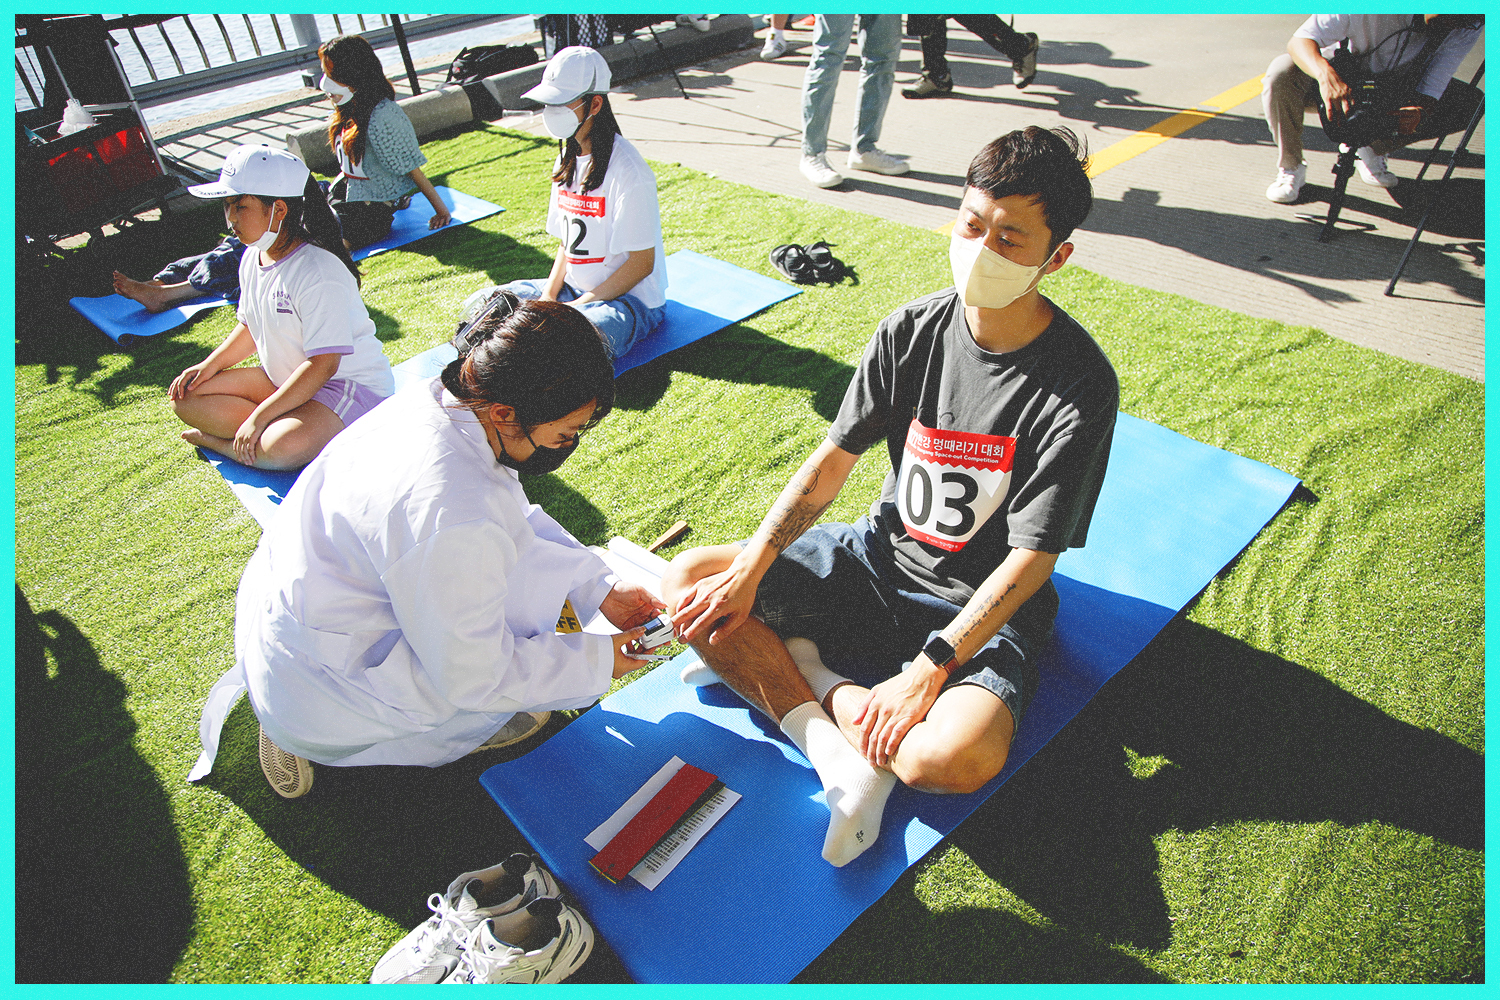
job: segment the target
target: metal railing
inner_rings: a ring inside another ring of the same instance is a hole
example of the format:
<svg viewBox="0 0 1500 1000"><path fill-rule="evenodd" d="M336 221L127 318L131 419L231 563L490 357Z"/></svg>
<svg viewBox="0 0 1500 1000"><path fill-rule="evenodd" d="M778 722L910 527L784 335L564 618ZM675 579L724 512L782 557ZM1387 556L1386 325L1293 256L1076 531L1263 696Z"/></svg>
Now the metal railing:
<svg viewBox="0 0 1500 1000"><path fill-rule="evenodd" d="M105 19L119 61L138 104L153 106L304 68L316 71L317 48L323 38L346 33L361 33L374 47L390 46L397 36L390 17L386 15L128 15ZM36 50L25 24L29 19L18 15L16 42L16 110L41 106L43 95L45 53ZM420 38L473 25L512 18L517 15L472 14L468 15L398 15L406 39Z"/></svg>

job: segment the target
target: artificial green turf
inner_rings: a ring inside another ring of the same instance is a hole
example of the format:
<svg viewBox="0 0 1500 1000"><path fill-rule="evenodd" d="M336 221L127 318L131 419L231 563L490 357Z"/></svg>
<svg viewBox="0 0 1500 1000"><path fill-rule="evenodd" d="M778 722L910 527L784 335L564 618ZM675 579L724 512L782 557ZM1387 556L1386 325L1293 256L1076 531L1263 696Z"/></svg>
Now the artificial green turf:
<svg viewBox="0 0 1500 1000"><path fill-rule="evenodd" d="M1046 748L843 934L800 978L806 981L1483 981L1483 392L1478 384L1299 329L1120 284L1071 265L1043 287L1094 334L1119 369L1123 410L1300 476L1306 485L1246 551ZM142 225L40 269L23 264L17 291L17 978L122 980L359 982L388 945L426 916L426 894L525 845L475 779L509 750L435 769L318 768L315 792L296 803L276 799L255 764L255 722L243 702L231 717L213 776L188 787L202 697L231 659L234 586L259 532L216 474L192 457L163 398L168 381L230 332L230 309L122 352L64 306L68 294L105 294L111 266L141 278L179 253L210 245L222 221L210 210ZM830 239L857 279L814 289L621 378L616 409L559 475L530 481L530 494L589 544L620 534L644 543L682 517L694 530L678 548L748 535L798 462L820 441L871 330L891 308L949 282L944 236L656 165L666 241L772 275L766 252L779 243ZM545 275L555 245L543 227L551 144L489 126L425 144L433 180L503 204L507 212L365 262L364 296L391 360L408 358L450 335L458 301L482 283ZM887 471L882 449L863 459L828 518L857 518ZM619 961L601 945L578 979L621 981ZM55 959L59 940L86 944Z"/></svg>

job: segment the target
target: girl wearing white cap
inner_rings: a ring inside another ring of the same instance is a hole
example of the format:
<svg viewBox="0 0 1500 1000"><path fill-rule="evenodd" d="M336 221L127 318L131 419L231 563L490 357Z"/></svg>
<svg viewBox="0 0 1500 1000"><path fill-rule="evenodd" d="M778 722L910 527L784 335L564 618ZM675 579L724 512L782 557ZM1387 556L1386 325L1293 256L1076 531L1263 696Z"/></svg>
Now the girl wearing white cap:
<svg viewBox="0 0 1500 1000"><path fill-rule="evenodd" d="M183 371L170 385L167 396L177 415L192 428L182 434L185 441L265 470L298 468L311 460L336 433L393 392L394 379L358 290L358 272L340 238L338 223L306 166L294 154L262 145L243 145L229 153L217 183L192 186L187 190L201 198L223 198L226 221L247 249L240 263L239 323L229 337L202 362ZM259 367L233 367L256 354Z"/></svg>
<svg viewBox="0 0 1500 1000"><path fill-rule="evenodd" d="M522 298L562 301L577 307L603 334L617 359L658 326L665 315L666 268L654 174L634 146L622 136L606 95L612 81L609 65L596 49L573 45L557 52L547 64L540 84L523 95L544 105L543 120L547 132L561 141L554 168L546 229L561 240L550 275L546 279L516 281L504 286Z"/></svg>
<svg viewBox="0 0 1500 1000"><path fill-rule="evenodd" d="M369 42L359 35L341 35L323 44L318 51L325 76L319 87L330 96L335 108L329 120L328 137L342 172L339 180L334 183L330 202L341 223L346 246L355 250L388 236L397 204L416 185L433 209L428 228L435 230L450 223L450 211L420 168L428 160L421 151L411 122L395 99L395 92Z"/></svg>

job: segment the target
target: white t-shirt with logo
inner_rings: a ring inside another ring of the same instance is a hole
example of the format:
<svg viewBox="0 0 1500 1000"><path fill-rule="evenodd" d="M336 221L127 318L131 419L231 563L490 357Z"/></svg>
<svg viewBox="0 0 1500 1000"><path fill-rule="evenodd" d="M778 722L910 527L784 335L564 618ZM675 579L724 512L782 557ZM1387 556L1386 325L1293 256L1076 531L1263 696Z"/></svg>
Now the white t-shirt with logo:
<svg viewBox="0 0 1500 1000"><path fill-rule="evenodd" d="M274 384L282 386L302 363L314 355L343 354L335 378L354 381L385 397L394 393L394 381L390 365L375 335L375 326L363 304L354 277L334 254L305 242L279 260L263 266L260 253L252 247L240 259L241 294L237 316L250 330L263 369Z"/></svg>
<svg viewBox="0 0 1500 1000"><path fill-rule="evenodd" d="M592 291L624 263L630 252L655 247L654 270L629 291L649 308L664 307L667 278L655 176L633 144L617 135L602 186L587 192L580 191L591 164L591 156L578 156L571 185L553 184L546 230L565 243L567 259L566 282L582 291Z"/></svg>

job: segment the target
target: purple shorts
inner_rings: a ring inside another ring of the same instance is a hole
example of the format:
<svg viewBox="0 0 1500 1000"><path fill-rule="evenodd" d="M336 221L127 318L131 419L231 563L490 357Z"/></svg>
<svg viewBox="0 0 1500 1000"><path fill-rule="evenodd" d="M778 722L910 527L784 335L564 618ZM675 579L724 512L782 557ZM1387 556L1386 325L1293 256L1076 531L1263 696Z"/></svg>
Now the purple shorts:
<svg viewBox="0 0 1500 1000"><path fill-rule="evenodd" d="M336 414L346 427L378 404L385 398L363 384L344 379L332 378L315 393L312 399L326 406Z"/></svg>

